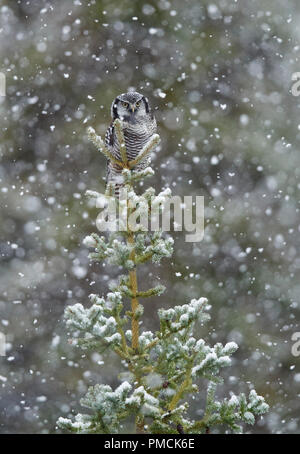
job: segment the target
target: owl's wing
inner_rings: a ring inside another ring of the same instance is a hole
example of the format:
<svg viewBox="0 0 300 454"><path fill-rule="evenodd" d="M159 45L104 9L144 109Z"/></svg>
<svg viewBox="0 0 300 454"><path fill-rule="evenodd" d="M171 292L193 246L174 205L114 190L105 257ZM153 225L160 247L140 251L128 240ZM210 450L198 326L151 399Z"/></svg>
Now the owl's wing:
<svg viewBox="0 0 300 454"><path fill-rule="evenodd" d="M105 144L107 148L112 152L110 153L114 153L113 147L114 143L114 128L113 121L108 128L105 135ZM106 177L106 186L110 179L110 161L108 158L107 162Z"/></svg>
<svg viewBox="0 0 300 454"><path fill-rule="evenodd" d="M110 148L110 151L114 144L114 128L113 121L108 128L105 135L105 143L108 148L109 150Z"/></svg>

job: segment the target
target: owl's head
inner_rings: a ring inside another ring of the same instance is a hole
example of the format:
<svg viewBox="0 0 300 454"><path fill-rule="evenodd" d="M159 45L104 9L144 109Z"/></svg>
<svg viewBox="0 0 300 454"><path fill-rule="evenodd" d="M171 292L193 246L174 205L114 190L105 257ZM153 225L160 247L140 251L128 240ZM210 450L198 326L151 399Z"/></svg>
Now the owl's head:
<svg viewBox="0 0 300 454"><path fill-rule="evenodd" d="M116 97L112 104L111 110L112 120L119 119L125 121L134 123L145 118L146 116L151 115L148 99L141 94L136 92L129 92L120 95Z"/></svg>

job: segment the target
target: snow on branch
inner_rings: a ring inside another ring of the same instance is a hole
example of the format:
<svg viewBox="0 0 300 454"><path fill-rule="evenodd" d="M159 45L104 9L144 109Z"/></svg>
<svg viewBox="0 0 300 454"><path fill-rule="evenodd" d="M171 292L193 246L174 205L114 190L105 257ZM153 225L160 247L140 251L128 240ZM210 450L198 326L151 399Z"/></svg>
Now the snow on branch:
<svg viewBox="0 0 300 454"><path fill-rule="evenodd" d="M158 134L154 134L149 140L143 148L135 159L129 162L130 169L134 167L141 161L158 145L160 141L160 137Z"/></svg>
<svg viewBox="0 0 300 454"><path fill-rule="evenodd" d="M88 137L89 139L102 154L108 159L121 167L124 167L124 164L119 160L115 158L105 145L105 144L101 137L97 135L95 131L92 127L88 127L87 130Z"/></svg>
<svg viewBox="0 0 300 454"><path fill-rule="evenodd" d="M127 167L127 153L126 148L124 135L123 130L122 122L118 119L117 118L114 122L114 125L118 142L119 143L121 158L122 158L123 166Z"/></svg>

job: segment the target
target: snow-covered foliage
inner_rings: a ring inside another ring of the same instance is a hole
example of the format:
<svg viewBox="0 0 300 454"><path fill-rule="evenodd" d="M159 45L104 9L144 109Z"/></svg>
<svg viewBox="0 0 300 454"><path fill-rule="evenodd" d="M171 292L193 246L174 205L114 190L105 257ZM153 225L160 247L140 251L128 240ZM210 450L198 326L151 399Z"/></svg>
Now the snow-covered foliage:
<svg viewBox="0 0 300 454"><path fill-rule="evenodd" d="M57 423L60 428L81 433L111 433L120 432L123 421L134 415L136 423L136 431L151 433L202 433L220 425L226 425L234 431L242 431L237 422L254 424L256 415L261 415L267 412L269 408L262 397L251 390L248 403L243 394L218 402L215 398L215 386L224 382L220 376L221 369L231 365L231 356L238 348L235 342L230 342L223 346L220 342L211 347L203 340L195 337L196 329L209 319L207 298L192 299L188 304L158 310L160 328L158 332L140 331L139 322L145 310L138 299L161 294L165 290L161 285L142 292L138 292L136 266L151 260L156 263L171 256L173 251L173 241L169 236L163 237L161 232L152 233L131 231L129 222L124 222L128 229L118 234L123 240L110 233L108 241L94 233L85 238L84 244L95 249L91 256L94 260L107 260L128 270L128 276L121 275L119 282L107 296L89 295L93 305L86 309L80 302L65 309L66 328L73 333L73 340L84 349L91 349L101 353L105 350L117 354L129 370L131 383L124 381L114 392L109 385L97 385L90 387L85 397L81 401L81 405L90 409L91 414L78 414L73 421L67 418L60 417ZM163 209L171 193L169 189L156 196L153 188L149 188L142 196L137 196L132 184L147 176L148 172L135 172L134 178L130 178L131 170L125 169L123 173L126 177L123 181L128 194L127 207L139 205L140 215L152 216L149 204L153 199ZM188 415L189 395L200 392L198 382L204 379L209 380L206 409L202 419L195 421ZM106 156L102 140L92 136L91 140ZM131 312L125 312L123 299L127 297L131 298ZM131 329L126 328L130 323Z"/></svg>
<svg viewBox="0 0 300 454"><path fill-rule="evenodd" d="M95 303L91 307L86 309L79 303L72 306L68 306L65 313L66 319L66 326L71 329L84 333L84 337L78 339L79 344L87 349L91 345L98 350L104 349L109 346L119 346L121 342L121 338L114 315L118 315L122 307L121 294L117 292L115 293L109 293L107 296L107 301L95 295L90 295L90 300Z"/></svg>
<svg viewBox="0 0 300 454"><path fill-rule="evenodd" d="M78 414L74 421L61 417L58 421L59 427L81 433L119 433L121 423L132 414L150 422L147 426L150 433L176 433L178 425L187 433L201 433L220 425L226 425L235 432L242 432L242 427L238 423L254 424L256 416L266 413L269 408L262 397L257 395L256 391L251 389L248 401L243 393L220 402L215 399L216 384L223 382L219 375L222 368L231 364L230 356L239 348L233 341L224 346L217 344L211 348L201 339L196 340L192 335L196 324L206 322L209 318L207 312L207 300L202 298L172 309L159 311L159 317L161 322L160 331L155 334L150 331L142 332L139 337L139 351L130 353L126 347L122 352L121 335L117 341L106 337L106 329L117 326L121 331L123 324L120 318L122 303L119 294L110 293L107 297L109 304L95 295L90 296L95 303L91 308L86 310L80 305L68 307L66 311L67 327L79 330L88 335L87 342L80 343L84 348L89 347L98 350L104 344L123 357L132 373L132 385L125 380L114 392L109 385L96 385L90 388L85 398L81 399L81 405L91 410L91 414ZM189 394L199 392L197 382L199 378L209 380L204 417L199 422L187 418L188 404L179 402L187 398ZM102 314L115 314L115 324L108 318ZM125 332L127 340L131 341L131 330ZM138 383L138 387L134 388L134 383Z"/></svg>

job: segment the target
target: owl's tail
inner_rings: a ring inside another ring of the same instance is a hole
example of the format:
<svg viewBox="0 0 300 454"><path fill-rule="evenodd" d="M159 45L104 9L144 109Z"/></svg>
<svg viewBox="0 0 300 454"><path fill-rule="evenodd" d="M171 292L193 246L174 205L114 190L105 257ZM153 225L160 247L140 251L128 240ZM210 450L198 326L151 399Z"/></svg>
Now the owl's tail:
<svg viewBox="0 0 300 454"><path fill-rule="evenodd" d="M117 198L121 197L120 196L120 189L121 189L123 185L119 183L115 183L114 186L114 196Z"/></svg>
<svg viewBox="0 0 300 454"><path fill-rule="evenodd" d="M108 188L108 184L112 186L112 195L115 195L115 197L119 198L120 190L120 189L123 185L122 183L123 179L121 175L120 175L122 170L121 168L115 165L111 164L109 160L107 165L106 182L106 188Z"/></svg>

